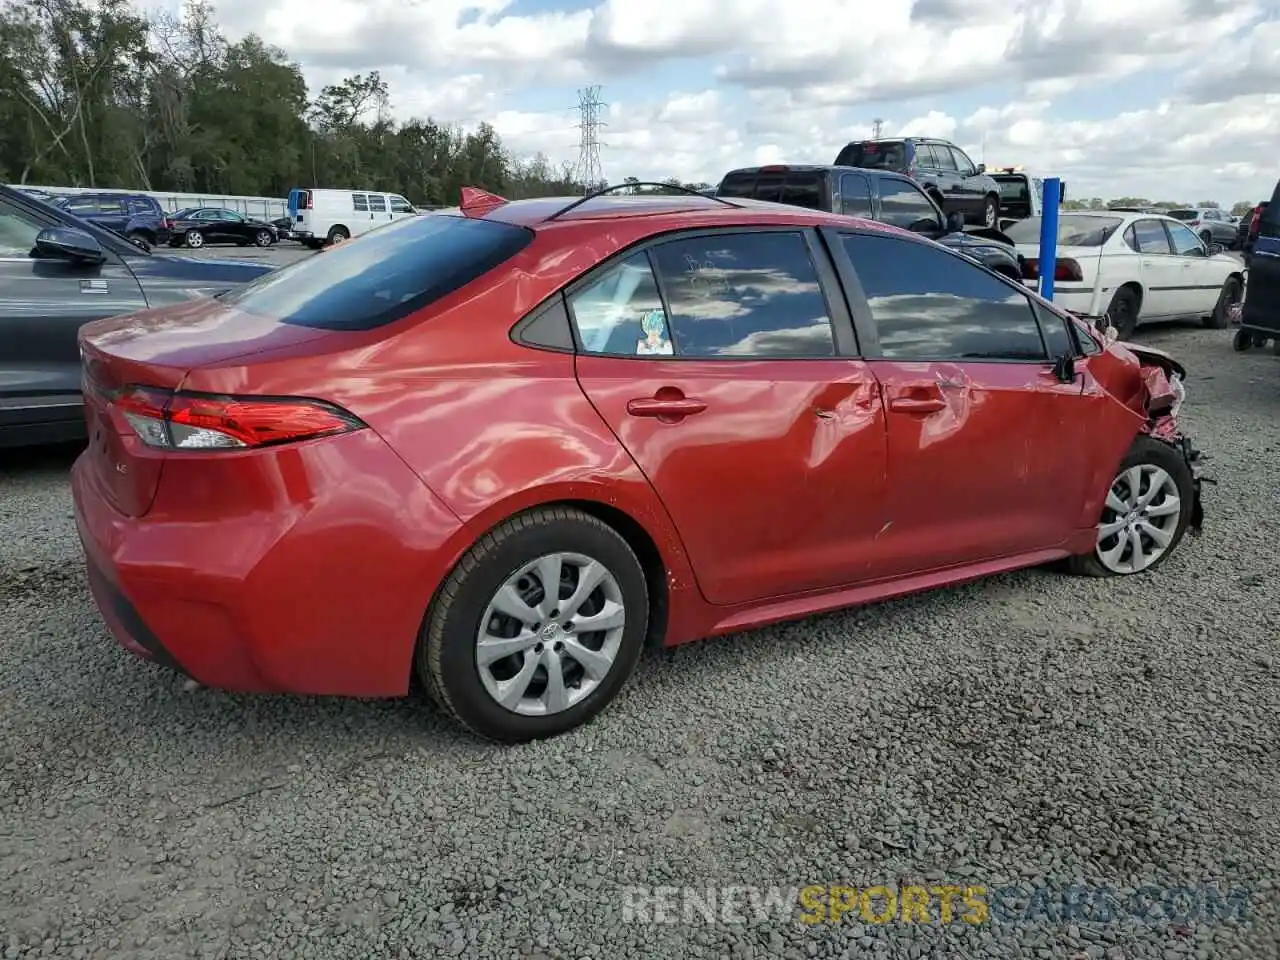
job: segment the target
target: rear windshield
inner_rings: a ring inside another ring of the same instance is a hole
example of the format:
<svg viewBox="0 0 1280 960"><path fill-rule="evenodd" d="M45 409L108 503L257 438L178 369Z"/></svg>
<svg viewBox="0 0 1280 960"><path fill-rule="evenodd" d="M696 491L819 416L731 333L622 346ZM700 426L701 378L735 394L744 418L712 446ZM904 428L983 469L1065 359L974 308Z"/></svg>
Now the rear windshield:
<svg viewBox="0 0 1280 960"><path fill-rule="evenodd" d="M821 171L767 170L736 171L727 175L717 189L717 197L740 197L780 203L820 210L828 209L824 177Z"/></svg>
<svg viewBox="0 0 1280 960"><path fill-rule="evenodd" d="M1183 209L1181 210L1172 210L1167 213L1168 216L1181 221L1192 221L1198 219L1199 213L1195 210Z"/></svg>
<svg viewBox="0 0 1280 960"><path fill-rule="evenodd" d="M901 170L906 168L906 146L904 142L864 141L849 144L840 152L835 161L836 165L870 168Z"/></svg>
<svg viewBox="0 0 1280 960"><path fill-rule="evenodd" d="M1005 201L1014 200L1026 201L1030 199L1030 192L1027 179L1023 177L1004 175L997 175L993 178L997 183L1001 199Z"/></svg>
<svg viewBox="0 0 1280 960"><path fill-rule="evenodd" d="M1081 246L1086 247L1101 246L1124 221L1120 218L1096 216L1059 215L1057 242L1059 246ZM1019 221L1009 226L1004 232L1015 244L1036 244L1040 241L1041 217L1031 217Z"/></svg>
<svg viewBox="0 0 1280 960"><path fill-rule="evenodd" d="M532 241L532 230L495 221L444 215L402 219L352 241L333 247L223 294L222 300L250 313L271 317L285 323L330 330L368 330L393 322L461 288L511 258Z"/></svg>

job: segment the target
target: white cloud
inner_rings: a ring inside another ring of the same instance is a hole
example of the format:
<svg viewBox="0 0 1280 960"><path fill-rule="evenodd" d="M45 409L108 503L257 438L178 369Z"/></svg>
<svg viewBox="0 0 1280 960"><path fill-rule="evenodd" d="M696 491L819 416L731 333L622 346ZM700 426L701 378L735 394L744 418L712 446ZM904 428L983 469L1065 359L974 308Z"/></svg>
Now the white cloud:
<svg viewBox="0 0 1280 960"><path fill-rule="evenodd" d="M255 30L300 61L313 85L376 68L388 79L396 113L471 124L488 118L514 150L571 162L576 157L572 86L587 82L604 83L610 103L603 159L608 177L715 179L733 167L774 161L829 162L845 142L868 135L871 117L883 116L885 133L943 135L996 162L1021 163L1070 180L1069 195L1138 195L1231 201L1268 192L1277 175L1275 122L1280 110L1280 19L1261 19L1276 0L1011 0L999 4L954 0L889 0L852 6L848 0L806 0L780 17L774 0L603 0L586 8L525 14L508 0L225 0L218 18L232 37ZM1114 115L1090 121L1061 121L1060 115L1079 115L1079 96L1115 104ZM559 112L521 112L521 98L538 89L565 101ZM1126 98L1129 89L1161 89L1163 102ZM644 101L609 91L654 90ZM1158 86L1142 80L1163 70Z"/></svg>

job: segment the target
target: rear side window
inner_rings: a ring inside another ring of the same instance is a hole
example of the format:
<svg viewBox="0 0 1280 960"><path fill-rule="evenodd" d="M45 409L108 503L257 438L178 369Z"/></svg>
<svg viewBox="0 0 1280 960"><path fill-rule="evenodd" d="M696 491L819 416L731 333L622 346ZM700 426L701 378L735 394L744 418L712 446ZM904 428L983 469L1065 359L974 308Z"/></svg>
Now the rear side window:
<svg viewBox="0 0 1280 960"><path fill-rule="evenodd" d="M718 196L750 198L819 210L830 209L827 184L822 171L774 169L765 169L728 174L718 189Z"/></svg>
<svg viewBox="0 0 1280 960"><path fill-rule="evenodd" d="M898 170L904 170L906 166L906 143L899 141L864 141L847 144L834 161L835 165Z"/></svg>
<svg viewBox="0 0 1280 960"><path fill-rule="evenodd" d="M356 242L341 245L271 273L223 295L222 300L250 313L272 317L284 323L329 330L368 330L388 324L434 302L489 272L524 249L533 239L532 231L500 222L445 215L401 219L365 235Z"/></svg>

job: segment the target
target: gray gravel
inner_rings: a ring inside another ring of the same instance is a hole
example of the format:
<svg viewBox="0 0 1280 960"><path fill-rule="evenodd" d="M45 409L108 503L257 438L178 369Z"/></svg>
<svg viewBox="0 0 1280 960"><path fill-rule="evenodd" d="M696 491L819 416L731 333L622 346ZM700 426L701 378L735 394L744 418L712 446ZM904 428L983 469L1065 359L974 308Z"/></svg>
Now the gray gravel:
<svg viewBox="0 0 1280 960"><path fill-rule="evenodd" d="M1206 490L1207 530L1154 575L1116 584L1032 572L650 656L620 700L590 727L551 742L506 750L463 737L419 699L387 703L239 697L197 690L117 649L98 621L84 585L65 475L67 455L0 456L0 806L0 957L268 958L533 957L943 957L1260 958L1280 956L1276 882L1280 879L1280 593L1270 586L1280 567L1280 359L1267 352L1232 353L1229 332L1186 328L1143 333L1142 340L1176 350L1192 370L1185 418L1215 459L1220 485ZM1094 916L980 924L804 924L782 914L735 923L625 923L623 886L877 884L912 882L1034 886L1109 885L1122 900L1145 885L1248 889L1248 922L1102 922Z"/></svg>

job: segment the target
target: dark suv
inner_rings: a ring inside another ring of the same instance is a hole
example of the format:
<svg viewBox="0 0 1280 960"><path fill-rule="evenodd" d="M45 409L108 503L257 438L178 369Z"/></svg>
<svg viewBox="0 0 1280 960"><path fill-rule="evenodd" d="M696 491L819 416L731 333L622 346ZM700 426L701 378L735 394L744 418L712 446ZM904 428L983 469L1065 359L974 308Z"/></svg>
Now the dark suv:
<svg viewBox="0 0 1280 960"><path fill-rule="evenodd" d="M956 145L941 138L908 138L853 141L841 150L834 161L835 165L888 170L906 174L924 186L946 213L958 212L964 216L966 223L978 224L993 229L998 227L1000 212L1000 189L995 180L986 173L985 164L976 164Z"/></svg>
<svg viewBox="0 0 1280 960"><path fill-rule="evenodd" d="M1277 183L1270 201L1256 209L1257 225L1247 257L1248 278L1242 312L1242 332L1280 343L1280 182Z"/></svg>
<svg viewBox="0 0 1280 960"><path fill-rule="evenodd" d="M756 199L839 213L898 226L937 241L999 273L1018 281L1025 276L1024 263L1007 237L990 227L965 234L963 216L956 212L946 214L918 183L904 174L886 170L853 168L833 165L772 165L732 170L724 176L715 194L720 197Z"/></svg>
<svg viewBox="0 0 1280 960"><path fill-rule="evenodd" d="M111 191L105 192L80 193L58 198L55 205L82 219L151 245L168 240L164 211L157 200L145 194Z"/></svg>

